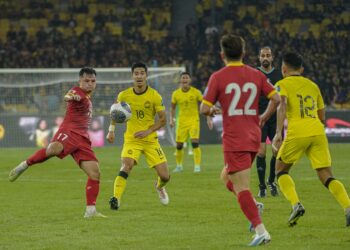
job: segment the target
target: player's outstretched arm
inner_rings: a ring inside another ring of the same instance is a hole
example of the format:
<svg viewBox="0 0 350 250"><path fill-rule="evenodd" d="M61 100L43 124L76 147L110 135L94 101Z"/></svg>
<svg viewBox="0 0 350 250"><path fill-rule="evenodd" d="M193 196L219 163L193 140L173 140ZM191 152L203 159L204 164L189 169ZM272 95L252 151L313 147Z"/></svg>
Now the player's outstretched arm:
<svg viewBox="0 0 350 250"><path fill-rule="evenodd" d="M221 109L215 106L216 105L211 106L207 104L204 102L202 102L200 106L200 113L204 115L213 117L214 116L221 113Z"/></svg>

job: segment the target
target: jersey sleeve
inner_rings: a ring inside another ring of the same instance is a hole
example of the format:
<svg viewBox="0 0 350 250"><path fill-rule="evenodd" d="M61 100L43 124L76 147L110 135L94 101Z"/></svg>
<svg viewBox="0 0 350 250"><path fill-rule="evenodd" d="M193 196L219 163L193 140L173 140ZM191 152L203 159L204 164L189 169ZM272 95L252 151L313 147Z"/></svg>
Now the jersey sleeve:
<svg viewBox="0 0 350 250"><path fill-rule="evenodd" d="M203 98L202 94L200 90L197 90L197 98L200 103L203 99Z"/></svg>
<svg viewBox="0 0 350 250"><path fill-rule="evenodd" d="M282 81L278 81L275 86L276 88L276 89L281 96L285 96L288 97L287 94L287 92L284 85L284 82L281 80Z"/></svg>
<svg viewBox="0 0 350 250"><path fill-rule="evenodd" d="M172 102L172 104L176 104L177 103L176 98L176 93L175 90L172 94L171 104Z"/></svg>
<svg viewBox="0 0 350 250"><path fill-rule="evenodd" d="M66 93L65 97L71 97L75 95L75 96L77 95L81 97L82 98L85 96L81 95L77 88L78 87L75 87L71 89Z"/></svg>
<svg viewBox="0 0 350 250"><path fill-rule="evenodd" d="M156 113L157 112L164 110L165 110L165 107L163 103L162 98L159 93L155 92L154 105Z"/></svg>
<svg viewBox="0 0 350 250"><path fill-rule="evenodd" d="M317 99L317 109L320 110L320 109L324 109L325 105L324 104L323 98L321 94L320 89L317 87L318 94Z"/></svg>
<svg viewBox="0 0 350 250"><path fill-rule="evenodd" d="M203 99L203 103L209 106L213 106L217 101L218 97L218 90L217 81L215 75L216 74L212 74L209 80L208 85L206 92L206 93Z"/></svg>
<svg viewBox="0 0 350 250"><path fill-rule="evenodd" d="M271 96L272 96L276 93L277 93L274 87L271 83L267 78L265 75L262 75L263 79L262 77L262 92L267 98L271 98Z"/></svg>

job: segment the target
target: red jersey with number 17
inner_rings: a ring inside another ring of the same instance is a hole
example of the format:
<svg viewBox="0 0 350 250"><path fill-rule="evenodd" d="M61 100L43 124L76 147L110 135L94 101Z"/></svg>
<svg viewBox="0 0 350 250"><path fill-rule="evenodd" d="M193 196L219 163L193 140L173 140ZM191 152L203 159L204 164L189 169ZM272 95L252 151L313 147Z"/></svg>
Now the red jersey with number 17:
<svg viewBox="0 0 350 250"><path fill-rule="evenodd" d="M66 95L78 95L81 97L80 101L74 101L74 100L67 102L66 112L63 123L61 124L60 128L66 129L85 137L89 138L88 132L88 128L90 124L92 116L92 103L88 94L84 92L81 88L77 86L72 88Z"/></svg>
<svg viewBox="0 0 350 250"><path fill-rule="evenodd" d="M223 118L223 151L246 151L257 152L259 148L261 137L261 130L259 126L259 111L258 107L259 101L259 97L262 95L269 97L276 93L272 84L269 83L265 75L256 69L241 63L231 63L220 70L213 73L209 80L207 93L204 98L203 102L208 105L211 106L218 101L221 105Z"/></svg>

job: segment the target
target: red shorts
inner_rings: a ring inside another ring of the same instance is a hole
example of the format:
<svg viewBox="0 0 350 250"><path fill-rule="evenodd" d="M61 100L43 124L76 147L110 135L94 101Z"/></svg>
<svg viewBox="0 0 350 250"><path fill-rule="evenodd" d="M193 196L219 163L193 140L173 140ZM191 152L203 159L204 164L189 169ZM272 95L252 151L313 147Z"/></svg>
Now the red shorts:
<svg viewBox="0 0 350 250"><path fill-rule="evenodd" d="M98 162L98 161L91 147L91 142L89 139L78 134L64 129L59 129L54 136L51 141L52 142L58 141L63 145L64 149L57 157L61 158L61 159L65 157L70 154L74 159L79 166L81 161L94 161Z"/></svg>
<svg viewBox="0 0 350 250"><path fill-rule="evenodd" d="M227 173L232 173L241 171L250 168L254 160L257 153L258 152L240 151L224 151L224 158L225 168Z"/></svg>

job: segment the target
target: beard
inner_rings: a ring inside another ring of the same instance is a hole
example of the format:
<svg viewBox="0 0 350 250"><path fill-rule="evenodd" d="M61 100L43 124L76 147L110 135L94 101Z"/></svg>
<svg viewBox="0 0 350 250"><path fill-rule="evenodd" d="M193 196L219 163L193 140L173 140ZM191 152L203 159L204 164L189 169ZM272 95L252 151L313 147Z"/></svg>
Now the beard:
<svg viewBox="0 0 350 250"><path fill-rule="evenodd" d="M262 63L262 65L264 68L268 68L271 64L268 60L264 60Z"/></svg>

